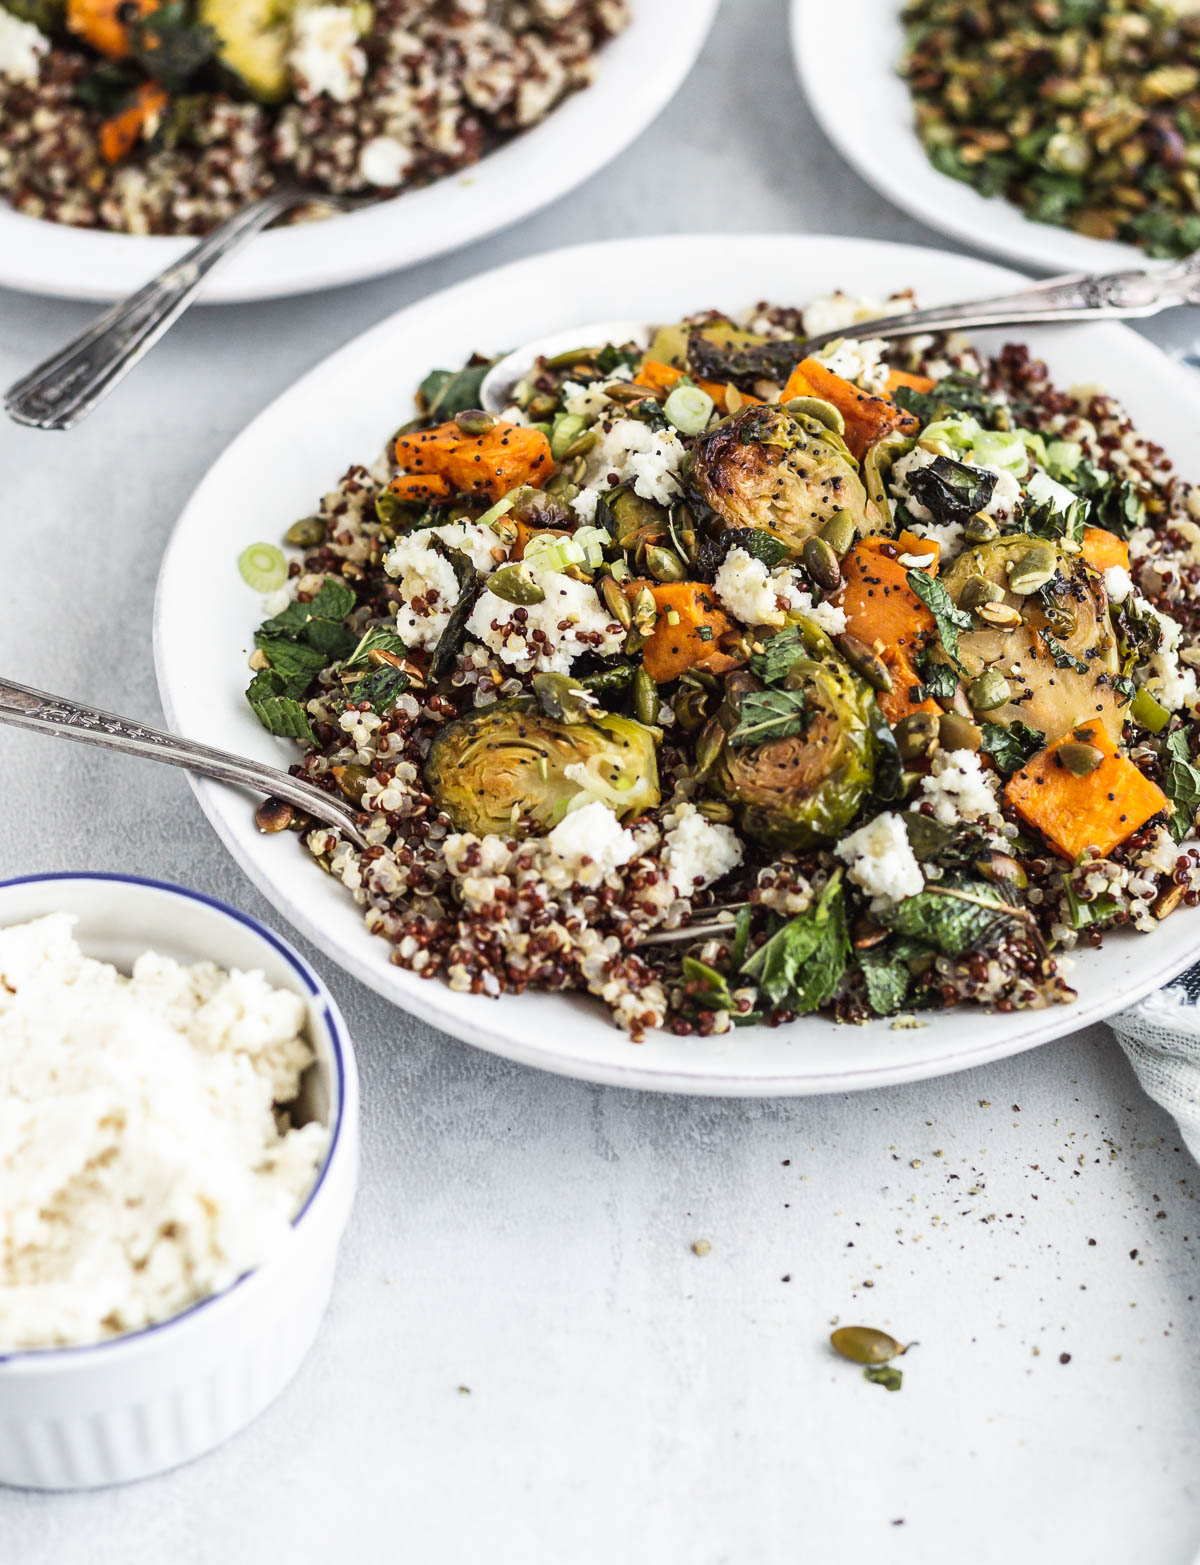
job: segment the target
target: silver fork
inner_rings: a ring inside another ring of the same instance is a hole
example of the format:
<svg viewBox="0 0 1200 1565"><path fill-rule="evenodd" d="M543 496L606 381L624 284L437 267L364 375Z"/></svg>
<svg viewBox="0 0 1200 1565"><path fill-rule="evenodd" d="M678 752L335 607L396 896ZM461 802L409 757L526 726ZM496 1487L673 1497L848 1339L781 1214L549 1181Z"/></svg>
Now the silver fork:
<svg viewBox="0 0 1200 1565"><path fill-rule="evenodd" d="M83 420L142 359L191 304L210 274L273 220L300 205L319 203L344 212L363 204L363 199L320 194L295 184L282 184L234 214L138 291L101 314L88 329L9 388L4 397L4 409L17 423L45 430L69 430Z"/></svg>
<svg viewBox="0 0 1200 1565"><path fill-rule="evenodd" d="M8 681L0 680L0 724L7 724L159 761L223 782L236 784L290 803L341 832L361 849L368 846L354 810L344 801L282 770L160 730L148 725Z"/></svg>

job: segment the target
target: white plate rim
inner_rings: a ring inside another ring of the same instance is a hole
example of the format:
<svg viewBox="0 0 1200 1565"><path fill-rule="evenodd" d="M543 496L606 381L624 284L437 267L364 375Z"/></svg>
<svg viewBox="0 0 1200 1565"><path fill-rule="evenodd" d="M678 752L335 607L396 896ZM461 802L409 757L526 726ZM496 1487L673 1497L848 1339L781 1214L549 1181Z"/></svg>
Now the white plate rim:
<svg viewBox="0 0 1200 1565"><path fill-rule="evenodd" d="M960 1071L1020 1052L1099 1021L1165 983L1196 959L1171 932L1187 929L1189 942L1196 944L1200 910L1182 910L1137 952L1146 958L1118 992L1101 991L1070 1006L1016 1014L1000 1037L987 1035L996 1018L966 1012L932 1013L975 1023L985 1036L946 1055L919 1049L883 1065L845 1066L833 1070L787 1069L750 1076L722 1068L689 1069L651 1064L649 1046L636 1047L614 1030L611 1057L585 1061L522 1035L516 1004L537 1005L544 996L475 1001L471 1015L465 1017L439 979L424 982L371 957L382 942L364 932L348 945L331 936L324 924L280 890L266 865L247 848L249 811L243 798L205 779L189 778L199 804L239 865L276 909L331 959L403 1009L463 1040L514 1061L580 1079L637 1089L719 1096L792 1096L884 1086ZM192 496L172 534L161 564L154 613L154 659L163 706L170 726L180 727L180 684L169 648L176 570L193 516L201 515L212 476L240 452L252 451L261 427L273 419L288 423L293 402L396 337L425 311L453 317L457 305L482 292L501 297L523 276L532 287L539 271L581 267L599 256L606 271L627 274L664 247L676 247L695 262L704 248L734 245L749 258L760 259L770 250L796 247L806 256L845 258L850 250L878 258L899 287L924 266L944 264L979 275L981 286L1008 285L1020 279L1010 271L976 259L883 241L771 234L743 236L698 235L611 241L579 246L514 262L399 311L331 355L279 397L227 447ZM1124 326L1111 323L1080 328L1151 370L1161 391L1169 383L1200 426L1200 385L1144 338ZM771 1035L800 1052L805 1030L835 1024L811 1017ZM513 1020L491 1024L508 1006ZM838 1035L853 1037L863 1030L838 1027ZM920 1033L896 1033L897 1039L920 1038ZM703 1040L688 1040L697 1056Z"/></svg>
<svg viewBox="0 0 1200 1565"><path fill-rule="evenodd" d="M637 0L629 27L601 48L596 81L558 105L542 122L508 142L472 167L362 211L264 233L210 277L197 302L208 304L245 303L342 286L431 260L516 224L580 186L628 148L670 103L692 70L711 30L721 0ZM186 253L195 240L158 236L134 236L57 224L15 212L0 196L0 287L51 297L104 302L125 297ZM570 158L555 155L555 137L574 150Z"/></svg>
<svg viewBox="0 0 1200 1565"><path fill-rule="evenodd" d="M822 130L843 158L888 201L969 246L1056 273L1105 272L1152 264L1141 249L1121 242L1092 239L1068 229L1030 220L1002 197L986 198L972 187L939 172L930 163L911 124L911 103L906 84L894 73L904 35L899 23L901 0L844 0L836 8L824 0L790 0L790 37L795 68L809 104ZM835 14L837 27L856 39L853 61L857 92L872 110L858 115L845 112L846 96L838 75L847 63L847 52L833 35ZM879 145L887 146L886 160L877 155Z"/></svg>

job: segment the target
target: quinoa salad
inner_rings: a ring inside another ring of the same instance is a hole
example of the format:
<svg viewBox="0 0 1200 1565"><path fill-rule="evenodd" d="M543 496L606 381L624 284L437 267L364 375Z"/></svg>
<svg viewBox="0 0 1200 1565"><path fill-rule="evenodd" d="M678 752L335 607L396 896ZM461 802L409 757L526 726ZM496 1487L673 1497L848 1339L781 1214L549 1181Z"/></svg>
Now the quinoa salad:
<svg viewBox="0 0 1200 1565"><path fill-rule="evenodd" d="M822 1012L843 1021L920 1025L920 1012L968 1003L1004 1012L1071 1002L1071 951L1119 928L1148 933L1178 908L1200 904L1200 851L1188 844L1200 800L1196 717L1200 660L1200 497L1104 387L1060 388L1021 344L983 360L963 336L835 342L807 357L803 339L913 306L904 293L873 301L833 294L798 308L762 304L737 317L715 310L655 329L645 344L599 342L535 362L498 415L479 409L489 358L428 374L410 418L369 466L355 466L281 542L249 545L239 566L265 598L246 697L261 723L302 750L292 771L358 807L367 850L277 800L259 808L262 831L294 831L321 868L341 881L400 968L478 995L575 990L595 996L636 1040L656 1029L700 1036Z"/></svg>
<svg viewBox="0 0 1200 1565"><path fill-rule="evenodd" d="M283 179L299 179L319 191L383 198L468 167L499 144L541 122L564 97L592 82L597 50L630 19L625 0L293 0L0 0L0 197L26 215L66 224L137 234L202 235ZM318 216L318 200L297 215Z"/></svg>

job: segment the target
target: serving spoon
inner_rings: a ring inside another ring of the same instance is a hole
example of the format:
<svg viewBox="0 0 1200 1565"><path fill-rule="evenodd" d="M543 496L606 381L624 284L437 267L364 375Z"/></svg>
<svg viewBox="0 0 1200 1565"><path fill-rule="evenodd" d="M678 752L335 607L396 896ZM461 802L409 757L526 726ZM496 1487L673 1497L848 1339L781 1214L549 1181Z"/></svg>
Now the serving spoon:
<svg viewBox="0 0 1200 1565"><path fill-rule="evenodd" d="M0 679L0 723L153 759L223 782L232 783L286 801L341 832L359 848L369 847L355 812L344 800L284 771L96 708Z"/></svg>
<svg viewBox="0 0 1200 1565"><path fill-rule="evenodd" d="M1076 274L1052 278L1013 293L857 322L820 334L790 340L795 362L837 340L881 339L891 341L930 332L1106 319L1146 318L1170 307L1200 303L1200 250L1179 263L1164 267L1136 268L1102 275ZM548 335L509 352L492 367L481 384L481 407L496 414L510 405L516 387L539 360L581 347L631 343L644 350L651 337L646 323L626 320L587 325Z"/></svg>
<svg viewBox="0 0 1200 1565"><path fill-rule="evenodd" d="M134 294L101 314L86 330L7 389L3 407L14 421L37 429L67 431L81 422L149 352L194 300L210 273L274 220L301 205L318 204L344 213L366 204L370 197L342 197L287 181L240 209Z"/></svg>

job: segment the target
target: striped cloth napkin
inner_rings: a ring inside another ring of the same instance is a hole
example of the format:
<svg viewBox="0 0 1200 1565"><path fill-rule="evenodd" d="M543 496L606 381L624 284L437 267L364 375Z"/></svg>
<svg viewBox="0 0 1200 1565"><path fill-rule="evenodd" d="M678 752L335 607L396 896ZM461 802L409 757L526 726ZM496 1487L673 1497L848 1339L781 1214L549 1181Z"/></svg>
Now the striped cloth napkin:
<svg viewBox="0 0 1200 1565"><path fill-rule="evenodd" d="M1160 990L1108 1019L1145 1092L1175 1118L1191 1154L1200 1162L1200 964L1196 964Z"/></svg>

